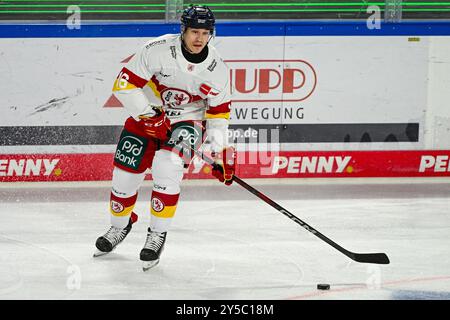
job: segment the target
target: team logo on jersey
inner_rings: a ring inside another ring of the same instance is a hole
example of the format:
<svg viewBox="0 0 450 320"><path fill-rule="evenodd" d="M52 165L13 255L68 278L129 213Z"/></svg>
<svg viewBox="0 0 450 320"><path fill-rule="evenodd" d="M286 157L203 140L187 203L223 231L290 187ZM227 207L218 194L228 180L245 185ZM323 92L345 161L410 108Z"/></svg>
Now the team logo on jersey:
<svg viewBox="0 0 450 320"><path fill-rule="evenodd" d="M112 200L111 200L110 204L111 208L112 211L116 213L119 213L123 211L124 209L123 205L120 203L116 201Z"/></svg>
<svg viewBox="0 0 450 320"><path fill-rule="evenodd" d="M153 197L152 200L152 209L156 212L161 212L164 208L165 207L163 202L158 198L157 197Z"/></svg>
<svg viewBox="0 0 450 320"><path fill-rule="evenodd" d="M172 103L176 105L180 105L188 103L192 101L192 95L191 95L186 91L180 89L172 88L168 88L161 91L161 97L165 104Z"/></svg>

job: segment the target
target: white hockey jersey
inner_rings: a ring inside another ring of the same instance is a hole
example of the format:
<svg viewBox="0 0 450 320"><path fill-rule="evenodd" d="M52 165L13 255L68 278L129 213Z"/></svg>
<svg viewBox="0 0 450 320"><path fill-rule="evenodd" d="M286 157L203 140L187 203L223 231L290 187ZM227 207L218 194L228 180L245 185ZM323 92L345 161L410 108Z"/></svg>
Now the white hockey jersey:
<svg viewBox="0 0 450 320"><path fill-rule="evenodd" d="M208 45L208 57L202 62L197 64L189 62L182 54L180 34L167 34L147 42L129 61L119 74L114 84L113 92L129 112L131 116L137 120L139 115L151 112L152 105L162 105L172 123L185 120L207 120L207 136L213 136L213 131L219 131L222 136L218 145L212 149L217 149L226 145L226 134L230 112L230 95L229 70L213 46Z"/></svg>

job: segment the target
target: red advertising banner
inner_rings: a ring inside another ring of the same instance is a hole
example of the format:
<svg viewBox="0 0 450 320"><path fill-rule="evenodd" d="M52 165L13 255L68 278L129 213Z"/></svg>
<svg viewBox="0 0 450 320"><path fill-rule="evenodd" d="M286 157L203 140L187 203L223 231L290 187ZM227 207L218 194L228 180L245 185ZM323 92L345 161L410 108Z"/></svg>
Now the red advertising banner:
<svg viewBox="0 0 450 320"><path fill-rule="evenodd" d="M279 152L242 152L238 154L237 163L237 174L243 178L310 178L387 177L417 177L450 176L450 150L426 150L422 151L315 151L303 152L299 151ZM113 153L99 153L97 154L42 154L0 155L0 182L29 181L91 181L110 180L112 176ZM206 179L211 178L211 167L196 157L186 172L186 179ZM147 179L151 178L150 174Z"/></svg>

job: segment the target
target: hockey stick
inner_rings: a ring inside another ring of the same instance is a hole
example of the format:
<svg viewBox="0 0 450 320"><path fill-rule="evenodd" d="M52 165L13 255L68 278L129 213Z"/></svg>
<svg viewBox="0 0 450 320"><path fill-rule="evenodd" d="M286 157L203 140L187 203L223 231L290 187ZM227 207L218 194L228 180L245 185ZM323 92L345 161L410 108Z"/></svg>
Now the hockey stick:
<svg viewBox="0 0 450 320"><path fill-rule="evenodd" d="M384 253L355 253L347 250L336 243L309 225L265 195L248 184L236 175L234 175L233 180L245 189L276 209L281 213L304 228L342 253L354 261L362 263L385 264L389 264L390 262L388 256ZM189 149L214 168L223 172L223 168L212 159L208 157L201 151L197 150L183 142L181 137L180 142L185 148Z"/></svg>
<svg viewBox="0 0 450 320"><path fill-rule="evenodd" d="M160 105L154 105L149 112L142 114L142 116L147 116L152 117L160 114L162 109L172 120L179 118L188 114L197 113L201 109L208 107L206 99L202 99L196 101L185 104L180 104L179 106L176 102L167 103L163 105L159 106Z"/></svg>

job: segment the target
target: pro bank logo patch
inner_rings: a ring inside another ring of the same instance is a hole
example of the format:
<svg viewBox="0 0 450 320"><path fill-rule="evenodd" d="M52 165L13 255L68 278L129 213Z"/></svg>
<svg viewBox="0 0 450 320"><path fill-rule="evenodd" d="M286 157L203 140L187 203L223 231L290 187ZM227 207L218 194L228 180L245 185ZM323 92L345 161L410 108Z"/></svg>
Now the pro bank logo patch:
<svg viewBox="0 0 450 320"><path fill-rule="evenodd" d="M201 131L193 125L181 123L181 125L177 126L175 124L173 131L172 130L172 135L168 142L168 145L176 145L178 141L182 141L185 143L189 144L194 147L198 145L200 138L201 140L202 135Z"/></svg>
<svg viewBox="0 0 450 320"><path fill-rule="evenodd" d="M115 161L120 164L127 167L137 170L142 160L147 145L147 141L128 132L124 131L121 137L116 150L115 157Z"/></svg>
<svg viewBox="0 0 450 320"><path fill-rule="evenodd" d="M302 101L311 96L315 89L317 82L317 75L314 68L309 62L302 60L227 60L226 62L230 69L230 78L234 102L261 102Z"/></svg>

